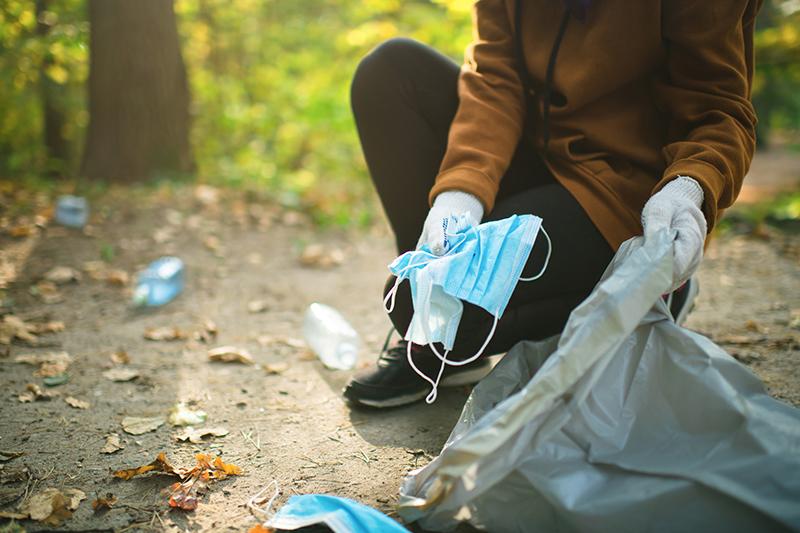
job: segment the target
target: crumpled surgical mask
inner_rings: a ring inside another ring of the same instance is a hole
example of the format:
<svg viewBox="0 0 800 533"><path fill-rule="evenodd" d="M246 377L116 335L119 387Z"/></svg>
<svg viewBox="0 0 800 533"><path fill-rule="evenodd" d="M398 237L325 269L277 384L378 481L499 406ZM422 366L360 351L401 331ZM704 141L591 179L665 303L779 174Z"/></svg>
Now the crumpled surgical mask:
<svg viewBox="0 0 800 533"><path fill-rule="evenodd" d="M513 215L508 218L465 228L457 233L449 234L449 247L447 253L441 256L434 255L426 245L417 250L408 252L395 259L388 268L398 278L384 300L388 313L393 310L398 285L407 278L410 282L414 314L404 338L408 341L408 361L415 371L434 387L426 400L430 404L436 399L438 383L446 365L458 366L467 364L480 357L494 334L497 325L519 280L530 281L540 278L547 267L552 249L549 237L542 227L542 219L533 215ZM451 361L446 358L454 344L463 309L462 299L481 307L494 316L494 323L483 345L472 357L459 361ZM443 362L437 377L434 381L417 369L411 357L411 342L420 345L429 344L434 354ZM546 260L541 272L530 278L519 278L541 228L549 244ZM438 342L444 345L445 353L441 355L433 345ZM458 223L451 227L464 227Z"/></svg>
<svg viewBox="0 0 800 533"><path fill-rule="evenodd" d="M350 499L328 495L318 494L292 495L284 506L265 524L269 527L284 530L294 530L314 525L326 525L335 533L371 533L375 532L396 533L409 533L407 529L387 516L372 508Z"/></svg>

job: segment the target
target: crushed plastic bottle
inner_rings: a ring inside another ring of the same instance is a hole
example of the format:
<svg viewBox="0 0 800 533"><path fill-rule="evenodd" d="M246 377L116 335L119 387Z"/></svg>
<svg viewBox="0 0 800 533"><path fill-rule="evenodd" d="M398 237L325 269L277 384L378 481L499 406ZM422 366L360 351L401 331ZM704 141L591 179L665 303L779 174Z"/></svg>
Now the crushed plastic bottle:
<svg viewBox="0 0 800 533"><path fill-rule="evenodd" d="M88 219L88 214L89 210L86 198L70 195L62 195L57 199L55 215L55 221L64 226L75 228L80 228L84 227Z"/></svg>
<svg viewBox="0 0 800 533"><path fill-rule="evenodd" d="M184 264L182 260L176 257L167 256L158 259L149 264L147 268L138 273L133 296L133 304L137 306L160 306L172 301L184 288Z"/></svg>
<svg viewBox="0 0 800 533"><path fill-rule="evenodd" d="M355 367L361 342L357 333L354 329L338 311L331 307L320 303L312 303L305 314L303 333L306 342L326 367L338 370L348 370Z"/></svg>

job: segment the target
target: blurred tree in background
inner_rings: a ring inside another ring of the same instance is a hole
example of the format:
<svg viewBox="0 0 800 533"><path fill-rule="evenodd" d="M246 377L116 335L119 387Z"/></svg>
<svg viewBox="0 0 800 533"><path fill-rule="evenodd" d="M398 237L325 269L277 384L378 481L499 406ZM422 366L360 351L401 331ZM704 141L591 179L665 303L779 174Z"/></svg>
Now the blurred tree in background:
<svg viewBox="0 0 800 533"><path fill-rule="evenodd" d="M191 136L197 179L269 192L285 204L309 206L324 222L346 223L367 221L370 213L370 189L349 107L349 82L359 59L375 45L393 36L406 35L430 44L459 62L470 37L471 0L175 0L174 7L189 84ZM73 177L79 173L88 121L89 13L86 0L4 0L0 4L0 174L7 176L53 173ZM758 21L756 81L753 98L760 115L760 140L800 131L800 0L767 0ZM130 2L140 9L146 3Z"/></svg>
<svg viewBox="0 0 800 533"><path fill-rule="evenodd" d="M89 0L90 38L89 103L89 122L81 174L89 178L129 182L147 179L161 174L190 172L193 165L189 147L189 97L186 74L181 52L172 0L149 0L145 2L132 2L128 0Z"/></svg>

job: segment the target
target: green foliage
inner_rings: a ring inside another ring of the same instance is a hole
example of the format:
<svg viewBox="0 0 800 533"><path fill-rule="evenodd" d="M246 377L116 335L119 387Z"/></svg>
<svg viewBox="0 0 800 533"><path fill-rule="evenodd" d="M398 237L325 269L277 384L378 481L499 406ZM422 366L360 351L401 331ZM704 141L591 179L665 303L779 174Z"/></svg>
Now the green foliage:
<svg viewBox="0 0 800 533"><path fill-rule="evenodd" d="M193 144L201 180L274 191L282 202L291 206L310 206L320 221L337 224L369 220L370 188L349 106L349 82L360 58L377 44L393 36L407 35L428 43L459 59L469 38L469 6L462 1L441 2L386 0L350 1L318 0L299 2L236 0L178 0L177 4L185 58L189 68L193 101Z"/></svg>
<svg viewBox="0 0 800 533"><path fill-rule="evenodd" d="M349 84L358 61L374 46L393 36L408 36L433 46L459 63L470 37L470 0L174 0L191 89L192 141L199 180L268 193L290 207L309 208L319 222L334 224L367 224L372 216L372 194L349 104ZM88 29L86 0L46 0L39 18L49 31L38 25L35 0L5 0L0 3L0 176L40 175L54 169L75 177L88 118L85 98L88 67ZM757 35L757 74L754 96L764 134L767 129L800 130L800 15L787 0L768 0L760 17ZM45 81L58 85L55 103L65 118L63 136L70 142L71 156L67 162L52 161L45 149L43 135L42 90Z"/></svg>
<svg viewBox="0 0 800 533"><path fill-rule="evenodd" d="M64 168L55 168L62 171L75 170L83 140L83 136L88 117L85 102L85 83L88 72L88 24L82 0L51 0L45 3L47 7L37 18L35 3L30 0L4 0L0 5L0 173L15 176L40 173L52 169L55 163ZM54 93L54 103L64 116L65 122L62 136L70 145L73 156L69 161L58 163L48 160L43 138L42 87L45 82L52 82L59 88ZM44 28L49 30L43 35Z"/></svg>
<svg viewBox="0 0 800 533"><path fill-rule="evenodd" d="M758 19L755 43L756 51L756 67L753 96L753 102L759 118L758 133L760 145L767 144L771 131L777 130L797 132L800 128L800 6L796 1L766 0Z"/></svg>

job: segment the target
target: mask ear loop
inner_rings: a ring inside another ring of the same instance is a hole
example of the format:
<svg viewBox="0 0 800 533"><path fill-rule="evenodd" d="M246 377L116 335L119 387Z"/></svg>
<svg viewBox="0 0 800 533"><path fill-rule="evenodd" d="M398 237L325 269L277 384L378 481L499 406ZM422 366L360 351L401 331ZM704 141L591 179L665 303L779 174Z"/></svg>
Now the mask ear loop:
<svg viewBox="0 0 800 533"><path fill-rule="evenodd" d="M542 268L539 273L531 277L527 278L520 277L518 281L533 281L539 279L543 275L546 270L548 266L552 251L552 242L548 234L542 225L541 230L545 236L548 244L548 250L543 267Z"/></svg>
<svg viewBox="0 0 800 533"><path fill-rule="evenodd" d="M402 277L402 274L414 267L419 266L420 263L413 263L408 265L407 265L395 274L396 278L392 288L387 293L383 301L384 310L388 313L392 312L395 306L396 294L400 284L405 278ZM433 254L428 254L429 256L438 257ZM387 307L387 303L390 299L389 307Z"/></svg>
<svg viewBox="0 0 800 533"><path fill-rule="evenodd" d="M272 506L280 493L280 489L276 479L272 481L272 482L263 488L249 499L247 503L247 507L256 518L266 523L272 519L274 515L272 511ZM275 492L265 505L259 506L257 503L264 492L274 485L275 489Z"/></svg>
<svg viewBox="0 0 800 533"><path fill-rule="evenodd" d="M473 362L479 358L487 347L495 332L499 319L496 315L494 318L493 325L484 342L480 349L475 354L468 358L460 361L449 360L446 358L450 350L446 350L444 355L440 354L431 342L429 346L436 357L445 364L452 366L462 366ZM423 329L424 331L427 325L423 324Z"/></svg>
<svg viewBox="0 0 800 533"><path fill-rule="evenodd" d="M427 404L432 404L437 399L438 393L438 386L442 376L445 367L447 363L453 363L446 360L449 350L446 350L443 357L443 361L438 373L437 377L434 381L417 368L413 361L411 353L412 347L412 342L408 341L407 346L407 359L409 364L417 374L432 386L432 390L425 399Z"/></svg>
<svg viewBox="0 0 800 533"><path fill-rule="evenodd" d="M397 276L392 288L386 295L383 301L383 305L384 309L387 313L392 313L395 306L396 295L399 288L400 283L405 279ZM387 301L390 300L389 306L387 308Z"/></svg>

